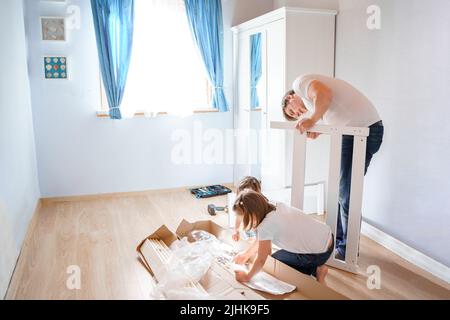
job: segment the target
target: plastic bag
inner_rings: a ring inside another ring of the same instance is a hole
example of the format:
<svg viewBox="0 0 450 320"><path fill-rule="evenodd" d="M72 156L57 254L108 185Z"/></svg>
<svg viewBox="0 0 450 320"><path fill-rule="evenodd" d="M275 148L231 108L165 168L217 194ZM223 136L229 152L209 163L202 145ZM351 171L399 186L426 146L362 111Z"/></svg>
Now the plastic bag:
<svg viewBox="0 0 450 320"><path fill-rule="evenodd" d="M165 293L172 290L179 290L179 289L193 284L197 284L210 268L214 258L210 253L208 248L208 244L204 242L196 242L194 243L189 243L183 246L181 246L172 251L171 255L166 265L166 271L162 277L158 281L158 288Z"/></svg>
<svg viewBox="0 0 450 320"><path fill-rule="evenodd" d="M214 261L227 265L232 263L233 259L236 254L232 246L226 244L218 240L214 235L202 230L196 230L191 232L190 236L195 242L190 243L187 238L176 241L171 245L171 255L166 265L166 271L158 281L156 295L175 300L182 299L211 299L212 297L200 289L199 282L209 270Z"/></svg>
<svg viewBox="0 0 450 320"><path fill-rule="evenodd" d="M205 231L201 230L195 230L191 232L191 237L197 242L203 242L208 244L208 248L210 253L216 258L216 261L222 264L231 264L234 258L237 254L237 252L232 246L225 243L219 240L213 235Z"/></svg>
<svg viewBox="0 0 450 320"><path fill-rule="evenodd" d="M211 243L219 241L215 236L203 230L195 230L190 233L190 234L192 238L196 242L206 241Z"/></svg>

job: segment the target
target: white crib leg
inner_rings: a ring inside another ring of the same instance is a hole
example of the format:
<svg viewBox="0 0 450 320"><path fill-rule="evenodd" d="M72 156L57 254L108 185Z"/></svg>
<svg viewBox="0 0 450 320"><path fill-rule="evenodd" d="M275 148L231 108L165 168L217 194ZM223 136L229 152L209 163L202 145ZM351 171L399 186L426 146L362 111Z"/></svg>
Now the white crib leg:
<svg viewBox="0 0 450 320"><path fill-rule="evenodd" d="M334 235L336 236L337 222L338 208L339 194L340 172L341 159L342 139L342 135L336 133L331 135L330 150L330 155L329 174L328 181L327 204L327 223L331 228Z"/></svg>
<svg viewBox="0 0 450 320"><path fill-rule="evenodd" d="M304 193L305 175L306 153L306 135L302 135L298 130L295 130L294 135L293 167L292 179L291 200L291 205L296 208L303 210L304 208Z"/></svg>
<svg viewBox="0 0 450 320"><path fill-rule="evenodd" d="M356 265L358 256L360 237L362 206L364 178L367 138L365 137L355 137L353 150L352 171L351 186L349 211L348 228L346 255L346 263Z"/></svg>

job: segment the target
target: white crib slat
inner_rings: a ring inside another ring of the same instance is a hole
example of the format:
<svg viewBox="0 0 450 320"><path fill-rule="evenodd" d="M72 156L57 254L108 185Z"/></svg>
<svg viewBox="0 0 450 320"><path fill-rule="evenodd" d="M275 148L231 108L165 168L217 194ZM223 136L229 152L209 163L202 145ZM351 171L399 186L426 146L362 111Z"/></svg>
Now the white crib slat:
<svg viewBox="0 0 450 320"><path fill-rule="evenodd" d="M334 235L336 236L337 220L338 211L339 193L340 171L341 159L342 137L339 133L331 135L330 152L329 176L328 179L327 207L327 223L331 228Z"/></svg>
<svg viewBox="0 0 450 320"><path fill-rule="evenodd" d="M324 183L321 183L316 186L317 198L317 214L320 215L324 215L325 213L324 203L325 199L325 187Z"/></svg>
<svg viewBox="0 0 450 320"><path fill-rule="evenodd" d="M341 127L326 125L320 125L318 124L309 130L309 132L314 132L324 134L328 134L330 135L336 133L343 135L360 136L367 137L369 134L369 128L365 127ZM294 130L296 126L296 122L278 122L274 121L276 122L271 122L271 129L275 129Z"/></svg>
<svg viewBox="0 0 450 320"><path fill-rule="evenodd" d="M305 175L306 153L306 136L304 133L303 135L297 130L295 130L294 135L293 167L292 179L291 200L291 206L303 210L304 208L304 193Z"/></svg>
<svg viewBox="0 0 450 320"><path fill-rule="evenodd" d="M352 168L351 188L350 199L347 242L346 259L346 263L351 264L357 264L357 258L359 247L361 223L362 205L364 181L365 162L366 154L367 138L363 137L354 137L353 157Z"/></svg>

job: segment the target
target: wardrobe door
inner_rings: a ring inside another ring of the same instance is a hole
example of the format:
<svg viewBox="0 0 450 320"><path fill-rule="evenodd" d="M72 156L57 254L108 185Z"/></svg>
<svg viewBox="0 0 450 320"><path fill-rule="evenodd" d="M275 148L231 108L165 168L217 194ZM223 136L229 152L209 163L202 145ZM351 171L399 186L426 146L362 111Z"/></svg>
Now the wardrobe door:
<svg viewBox="0 0 450 320"><path fill-rule="evenodd" d="M267 104L267 78L266 57L267 53L266 46L266 30L260 28L249 35L250 47L250 82L248 88L250 92L250 126L249 155L251 163L250 166L250 175L260 180L262 179L261 166L263 142L261 133L265 126L263 117Z"/></svg>
<svg viewBox="0 0 450 320"><path fill-rule="evenodd" d="M281 109L281 101L286 89L285 78L285 61L286 57L285 48L285 20L280 20L267 25L266 30L267 35L266 40L266 53L267 75L266 86L267 104L264 109L262 123L265 134L263 137L262 168L262 178L265 190L273 190L285 188L285 130L271 130L270 125L271 121L285 121Z"/></svg>
<svg viewBox="0 0 450 320"><path fill-rule="evenodd" d="M294 12L287 15L286 41L286 77L287 89L290 89L295 79L301 75L306 74L320 74L333 77L334 73L335 24L335 18L334 14L315 13L298 13ZM316 211L320 212L324 204L323 200L320 199L321 195L320 191L326 183L328 179L329 161L330 139L329 135L323 135L315 140L307 140L307 149L306 156L305 185L304 210L308 212L310 207L312 212ZM286 185L290 186L292 181L293 137L293 132L287 132L286 148ZM318 192L310 191L316 189L320 190ZM311 197L308 194L316 195Z"/></svg>
<svg viewBox="0 0 450 320"><path fill-rule="evenodd" d="M249 34L246 32L235 34L234 45L234 85L236 97L235 104L235 149L234 181L236 185L244 176L250 175L251 171L249 155L250 104L250 92L249 88L250 78L250 49Z"/></svg>

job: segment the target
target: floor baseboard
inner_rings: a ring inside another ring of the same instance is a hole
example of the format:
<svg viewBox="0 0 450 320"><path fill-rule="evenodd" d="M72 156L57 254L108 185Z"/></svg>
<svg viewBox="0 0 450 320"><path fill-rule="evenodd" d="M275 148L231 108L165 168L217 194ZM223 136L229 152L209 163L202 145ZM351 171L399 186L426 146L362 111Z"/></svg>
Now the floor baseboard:
<svg viewBox="0 0 450 320"><path fill-rule="evenodd" d="M110 193L106 193L87 195L55 196L57 197L45 197L41 199L42 203L45 204L57 202L67 202L84 201L104 199L118 197L124 197L143 196L151 194L160 194L170 192L185 191L193 188L197 188L202 186L192 186L190 187L183 187L163 189L159 189L140 191L120 192ZM222 183L221 185L232 189L234 188L233 183Z"/></svg>
<svg viewBox="0 0 450 320"><path fill-rule="evenodd" d="M362 222L362 226L361 233L409 262L439 278L449 284L450 284L450 268L439 262L431 258L387 234L366 222Z"/></svg>

